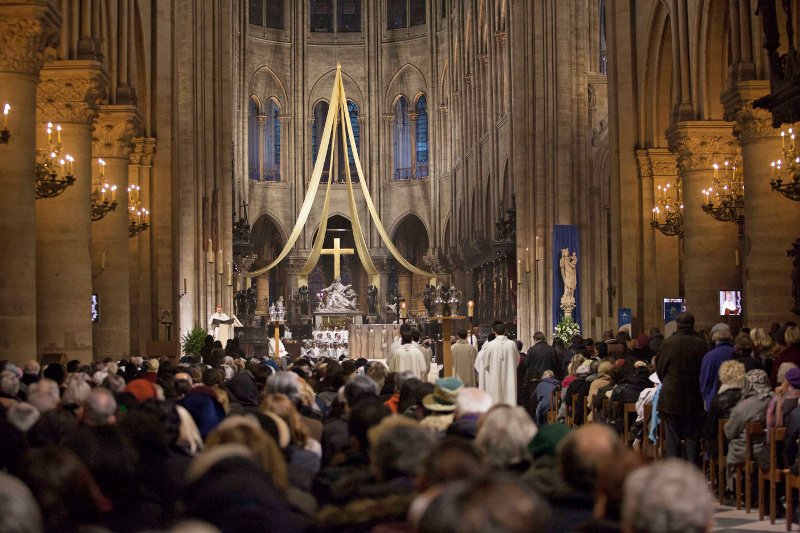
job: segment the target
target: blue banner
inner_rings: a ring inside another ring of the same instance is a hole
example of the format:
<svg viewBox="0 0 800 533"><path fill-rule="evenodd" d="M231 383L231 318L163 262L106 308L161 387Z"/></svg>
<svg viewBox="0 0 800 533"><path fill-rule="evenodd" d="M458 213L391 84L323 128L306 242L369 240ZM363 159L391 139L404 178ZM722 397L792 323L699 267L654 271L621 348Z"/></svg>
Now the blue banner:
<svg viewBox="0 0 800 533"><path fill-rule="evenodd" d="M553 247L552 251L553 265L553 288L552 299L553 327L559 323L563 315L561 308L561 299L564 289L560 268L561 250L567 248L569 256L576 252L578 260L576 271L575 308L573 312L573 318L581 326L581 311L580 296L581 280L580 275L582 256L581 257L578 229L577 225L555 225L553 229Z"/></svg>
<svg viewBox="0 0 800 533"><path fill-rule="evenodd" d="M675 321L677 315L685 310L684 300L677 298L674 299L664 298L663 303L663 315L665 324Z"/></svg>
<svg viewBox="0 0 800 533"><path fill-rule="evenodd" d="M632 308L618 308L618 330L626 329L628 333L632 335Z"/></svg>

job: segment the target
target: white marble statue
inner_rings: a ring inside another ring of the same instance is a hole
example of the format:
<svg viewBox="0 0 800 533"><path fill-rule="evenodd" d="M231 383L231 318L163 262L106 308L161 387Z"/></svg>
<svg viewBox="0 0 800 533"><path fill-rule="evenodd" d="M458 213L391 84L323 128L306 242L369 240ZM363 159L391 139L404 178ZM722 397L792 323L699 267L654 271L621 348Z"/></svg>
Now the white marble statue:
<svg viewBox="0 0 800 533"><path fill-rule="evenodd" d="M563 280L564 288L561 300L561 308L566 315L572 313L576 305L575 296L575 291L577 283L576 273L577 255L574 251L570 256L568 247L561 250L561 257L559 262L561 275Z"/></svg>
<svg viewBox="0 0 800 533"><path fill-rule="evenodd" d="M322 289L324 307L317 310L336 311L358 311L358 301L357 296L351 285L344 285L338 276L329 287Z"/></svg>

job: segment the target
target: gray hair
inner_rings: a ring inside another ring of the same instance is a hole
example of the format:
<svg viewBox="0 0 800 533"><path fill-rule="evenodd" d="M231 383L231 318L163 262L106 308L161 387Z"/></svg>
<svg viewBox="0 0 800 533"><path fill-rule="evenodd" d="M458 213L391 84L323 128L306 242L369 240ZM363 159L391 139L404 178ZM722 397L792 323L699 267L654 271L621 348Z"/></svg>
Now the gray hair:
<svg viewBox="0 0 800 533"><path fill-rule="evenodd" d="M97 426L109 425L114 423L117 409L117 403L115 398L110 391L102 387L98 387L90 392L82 404L84 408L84 420L88 425Z"/></svg>
<svg viewBox="0 0 800 533"><path fill-rule="evenodd" d="M299 380L299 376L293 372L283 371L279 371L268 379L266 383L266 393L280 393L289 397L292 402L297 406L301 400Z"/></svg>
<svg viewBox="0 0 800 533"><path fill-rule="evenodd" d="M43 378L37 382L33 383L28 386L28 402L33 405L42 413L56 409L60 402L60 392L58 384L54 381L46 378Z"/></svg>
<svg viewBox="0 0 800 533"><path fill-rule="evenodd" d="M521 462L531 457L527 447L539 429L524 409L520 406L498 405L489 410L480 420L475 440L475 446L484 456L491 465L505 466Z"/></svg>
<svg viewBox="0 0 800 533"><path fill-rule="evenodd" d="M40 412L34 406L29 403L23 402L17 402L8 409L6 415L7 420L16 428L23 433L27 432L39 419L41 416Z"/></svg>
<svg viewBox="0 0 800 533"><path fill-rule="evenodd" d="M624 487L624 498L622 508L622 528L635 533L703 533L708 530L712 520L714 509L714 503L705 478L693 464L677 459L668 459L636 470L627 477Z"/></svg>
<svg viewBox="0 0 800 533"><path fill-rule="evenodd" d="M41 370L41 365L35 360L29 360L24 364L23 369L24 374L32 374L39 375Z"/></svg>
<svg viewBox="0 0 800 533"><path fill-rule="evenodd" d="M467 387L458 392L455 403L455 412L456 418L468 414L482 414L488 411L492 406L493 402L491 397L486 391L473 387Z"/></svg>
<svg viewBox="0 0 800 533"><path fill-rule="evenodd" d="M732 339L732 333L728 324L722 323L718 323L710 330L711 338L712 342L717 342L721 340L728 339Z"/></svg>
<svg viewBox="0 0 800 533"><path fill-rule="evenodd" d="M402 424L392 426L390 421L388 426L378 438L375 446L371 446L371 453L374 465L380 473L383 480L388 480L398 475L415 476L420 473L429 454L436 443L434 434L428 429L415 424ZM371 440L374 433L370 433Z"/></svg>
<svg viewBox="0 0 800 533"><path fill-rule="evenodd" d="M11 397L16 397L19 392L19 379L15 373L9 370L5 370L0 373L0 392Z"/></svg>
<svg viewBox="0 0 800 533"><path fill-rule="evenodd" d="M81 379L72 379L74 380L69 380L62 396L62 402L66 405L82 405L91 393L91 388L89 384Z"/></svg>
<svg viewBox="0 0 800 533"><path fill-rule="evenodd" d="M115 393L121 393L125 389L126 383L123 377L117 374L113 373L109 373L105 378L101 384L102 386Z"/></svg>
<svg viewBox="0 0 800 533"><path fill-rule="evenodd" d="M40 533L43 529L42 519L40 510L32 494L26 485L16 478L4 473L0 473L0 531L15 533Z"/></svg>

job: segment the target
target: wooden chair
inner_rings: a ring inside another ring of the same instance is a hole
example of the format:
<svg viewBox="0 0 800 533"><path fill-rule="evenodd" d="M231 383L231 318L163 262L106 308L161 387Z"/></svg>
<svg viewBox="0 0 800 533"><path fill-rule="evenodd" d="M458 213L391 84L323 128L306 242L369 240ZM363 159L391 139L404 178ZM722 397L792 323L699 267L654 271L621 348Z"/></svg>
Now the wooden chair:
<svg viewBox="0 0 800 533"><path fill-rule="evenodd" d="M792 474L790 470L786 469L783 472L785 476L786 513L786 531L791 531L794 513L793 511L792 492L793 489L800 489L800 476Z"/></svg>
<svg viewBox="0 0 800 533"><path fill-rule="evenodd" d="M766 492L764 488L765 481L769 483L769 494L770 500L769 509L770 523L774 524L776 520L776 510L777 486L781 479L783 472L779 467L778 454L779 443L783 443L786 431L785 427L771 428L769 434L769 459L770 463L768 469L758 468L758 493L759 520L763 520L766 513L766 507L765 498Z"/></svg>
<svg viewBox="0 0 800 533"><path fill-rule="evenodd" d="M573 428L577 428L578 424L576 420L576 415L579 399L579 394L576 393L571 395L570 402L571 414L572 412L571 419L571 425ZM584 411L584 419L586 413Z"/></svg>
<svg viewBox="0 0 800 533"><path fill-rule="evenodd" d="M729 419L725 418L718 421L717 448L717 485L718 497L720 504L724 504L724 495L726 484L726 474L727 460L725 448L726 439L724 431L724 426Z"/></svg>
<svg viewBox="0 0 800 533"><path fill-rule="evenodd" d="M745 499L745 511L750 514L752 505L752 473L755 462L753 455L753 448L754 442L764 439L766 430L765 423L758 421L751 421L746 425L745 432L745 458L744 467ZM759 486L759 493L763 492Z"/></svg>
<svg viewBox="0 0 800 533"><path fill-rule="evenodd" d="M611 415L610 410L610 404L611 406L610 400L608 397L604 397L601 401L602 405L602 415L604 420L607 420L610 416Z"/></svg>
<svg viewBox="0 0 800 533"><path fill-rule="evenodd" d="M559 405L560 389L556 388L551 392L550 405L547 418L549 424L555 424L557 421L558 411Z"/></svg>
<svg viewBox="0 0 800 533"><path fill-rule="evenodd" d="M626 446L630 445L631 441L630 437L631 423L630 424L631 419L630 414L636 415L636 407L635 403L622 403L623 429L623 442Z"/></svg>
<svg viewBox="0 0 800 533"><path fill-rule="evenodd" d="M643 424L642 428L641 451L644 456L649 457L656 457L655 443L652 443L649 438L649 427L653 415L652 408L652 404L645 404L643 411Z"/></svg>

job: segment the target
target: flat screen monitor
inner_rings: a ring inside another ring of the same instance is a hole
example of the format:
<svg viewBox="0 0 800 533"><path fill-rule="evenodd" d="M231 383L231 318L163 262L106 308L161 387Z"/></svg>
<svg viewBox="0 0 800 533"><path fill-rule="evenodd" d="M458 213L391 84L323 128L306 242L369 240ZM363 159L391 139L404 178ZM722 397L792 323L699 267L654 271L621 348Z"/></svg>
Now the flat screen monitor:
<svg viewBox="0 0 800 533"><path fill-rule="evenodd" d="M99 294L91 294L91 316L92 322L99 322Z"/></svg>
<svg viewBox="0 0 800 533"><path fill-rule="evenodd" d="M719 293L719 312L721 316L738 316L742 314L741 291L735 290L721 290Z"/></svg>

